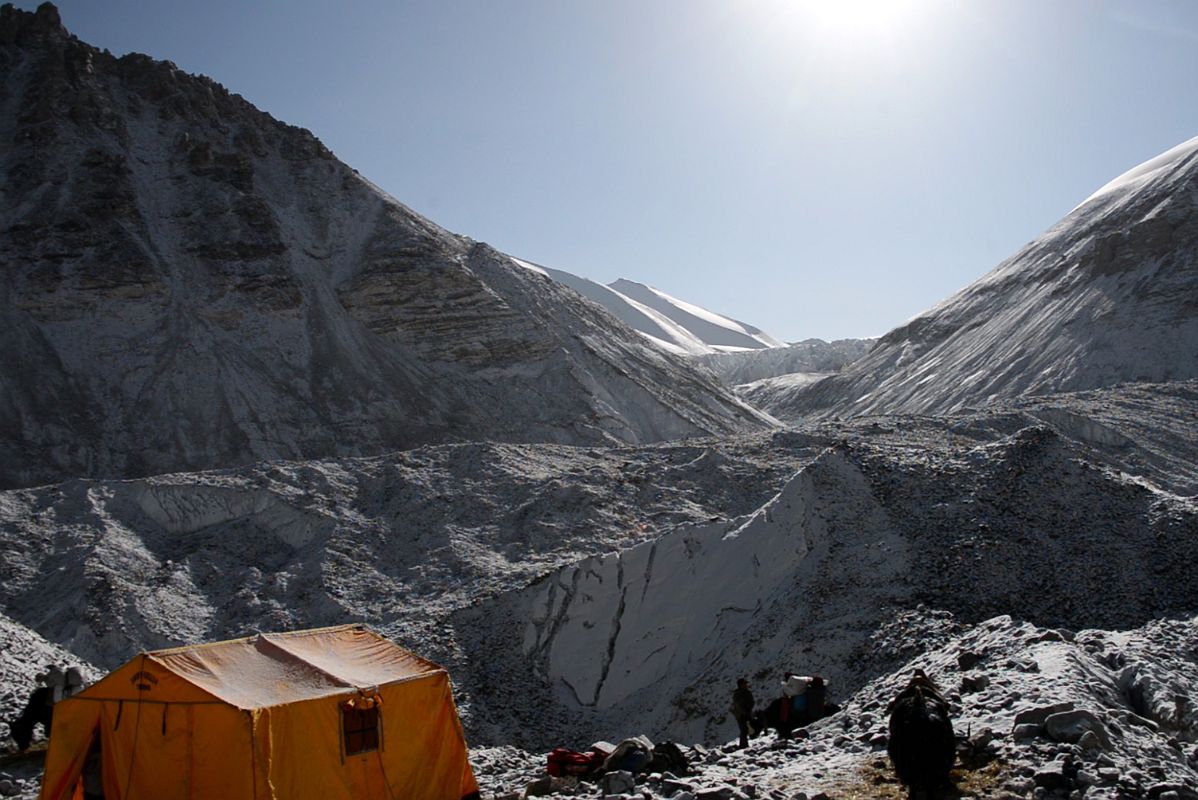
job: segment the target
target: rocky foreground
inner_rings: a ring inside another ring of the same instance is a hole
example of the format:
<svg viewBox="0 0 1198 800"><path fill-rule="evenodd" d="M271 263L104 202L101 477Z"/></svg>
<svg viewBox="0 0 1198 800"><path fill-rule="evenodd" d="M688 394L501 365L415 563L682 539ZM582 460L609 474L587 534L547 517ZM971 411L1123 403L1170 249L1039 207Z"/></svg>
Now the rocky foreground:
<svg viewBox="0 0 1198 800"><path fill-rule="evenodd" d="M814 800L818 798L904 798L886 756L886 705L915 667L923 668L938 681L951 701L960 744L950 797L1009 798L1146 798L1176 800L1198 797L1198 711L1192 692L1198 684L1198 617L1161 620L1129 632L1053 630L998 617L964 630L950 615L927 610L925 617L936 621L939 646L856 692L840 711L784 742L771 731L751 741L747 750L735 749L735 726L729 718L722 724L732 741L685 747L692 766L685 774L615 774L590 780L551 778L544 772L545 755L508 746L475 747L471 756L485 798L559 797L618 797L624 800ZM49 658L77 664L68 654L40 644L7 622L2 626L13 657L4 674L7 683L20 669L36 667ZM21 759L7 757L0 775L0 794L24 798L37 797L39 754ZM925 626L893 635L928 635ZM10 692L3 697L6 715L12 707ZM562 742L584 750L591 742Z"/></svg>
<svg viewBox="0 0 1198 800"><path fill-rule="evenodd" d="M697 746L693 775L677 775L699 796L898 796L884 757L886 702L918 665L953 696L957 730L967 741L957 779L961 794L974 796L1189 797L1198 787L1194 768L1198 585L1198 442L1192 430L1198 387L1191 382L1104 390L940 418L877 417L748 437L633 448L474 444L431 447L365 459L266 463L241 469L120 481L77 481L0 493L0 637L12 658L0 674L6 718L46 661L85 661L95 675L146 649L274 630L362 620L449 668L481 781L491 795L522 791L542 773L546 751L639 735ZM748 677L760 701L768 700L782 670L825 675L844 711L813 726L807 739L781 744L768 734L741 752L726 749L736 730L725 711L736 676ZM1 765L27 794L37 781L35 759ZM640 782L628 797L678 796L680 784Z"/></svg>
<svg viewBox="0 0 1198 800"><path fill-rule="evenodd" d="M611 775L591 782L544 776L544 756L507 748L486 748L473 754L484 790L499 798L531 796L572 797L601 796L651 800L728 800L904 797L886 756L887 704L916 666L928 671L950 697L960 746L949 797L1010 798L1160 798L1167 800L1198 797L1198 708L1192 700L1198 681L1198 618L1161 620L1129 632L1053 630L999 616L963 631L950 616L927 612L941 623L945 642L896 671L865 686L837 713L785 742L769 732L739 751L734 744L691 747L692 769L686 774ZM736 727L729 718L723 727L733 737Z"/></svg>

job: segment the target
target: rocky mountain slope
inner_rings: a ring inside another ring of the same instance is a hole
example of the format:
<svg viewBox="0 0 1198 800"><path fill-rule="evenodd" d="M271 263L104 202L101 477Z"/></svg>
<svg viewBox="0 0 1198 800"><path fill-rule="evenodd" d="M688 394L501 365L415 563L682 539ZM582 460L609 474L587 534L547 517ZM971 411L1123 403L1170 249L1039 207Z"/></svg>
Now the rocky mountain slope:
<svg viewBox="0 0 1198 800"><path fill-rule="evenodd" d="M770 398L766 410L781 418L795 419L816 414L938 413L1020 397L1105 387L1124 382L1181 380L1198 377L1198 137L1126 173L1089 198L1054 227L980 280L881 338L866 356L837 376Z"/></svg>
<svg viewBox="0 0 1198 800"><path fill-rule="evenodd" d="M32 14L6 7L0 15L0 165L0 258L7 265L0 286L0 486L28 485L76 475L129 476L239 464L261 459L366 454L430 442L479 439L573 443L640 442L756 428L768 423L704 374L652 346L603 311L483 244L449 233L396 202L339 161L308 132L278 122L213 82L137 54L116 58L69 36L48 3Z"/></svg>

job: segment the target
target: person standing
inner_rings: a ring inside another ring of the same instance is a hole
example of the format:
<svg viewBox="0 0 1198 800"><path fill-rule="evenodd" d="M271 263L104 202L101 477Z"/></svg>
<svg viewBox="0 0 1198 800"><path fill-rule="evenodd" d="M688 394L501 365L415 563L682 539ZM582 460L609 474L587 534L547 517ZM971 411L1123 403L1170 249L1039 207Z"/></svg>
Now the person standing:
<svg viewBox="0 0 1198 800"><path fill-rule="evenodd" d="M743 749L748 745L749 727L755 702L746 678L738 678L737 683L737 688L733 691L731 711L737 722L739 733L739 746Z"/></svg>

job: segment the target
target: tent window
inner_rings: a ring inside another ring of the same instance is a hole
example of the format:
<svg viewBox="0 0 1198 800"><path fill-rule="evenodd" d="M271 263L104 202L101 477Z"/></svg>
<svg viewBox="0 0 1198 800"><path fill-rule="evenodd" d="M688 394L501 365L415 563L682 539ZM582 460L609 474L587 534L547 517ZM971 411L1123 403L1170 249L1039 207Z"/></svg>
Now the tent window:
<svg viewBox="0 0 1198 800"><path fill-rule="evenodd" d="M378 707L362 708L349 708L342 706L342 713L346 755L353 755L377 750L379 745L378 718Z"/></svg>

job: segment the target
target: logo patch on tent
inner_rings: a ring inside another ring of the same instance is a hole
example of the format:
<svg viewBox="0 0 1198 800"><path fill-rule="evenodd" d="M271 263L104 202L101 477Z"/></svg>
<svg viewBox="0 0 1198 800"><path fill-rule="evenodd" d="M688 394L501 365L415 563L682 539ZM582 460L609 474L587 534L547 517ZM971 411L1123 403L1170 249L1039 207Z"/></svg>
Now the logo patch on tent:
<svg viewBox="0 0 1198 800"><path fill-rule="evenodd" d="M130 678L130 682L136 687L138 691L151 691L158 682L158 679L153 675L145 671L139 671Z"/></svg>

